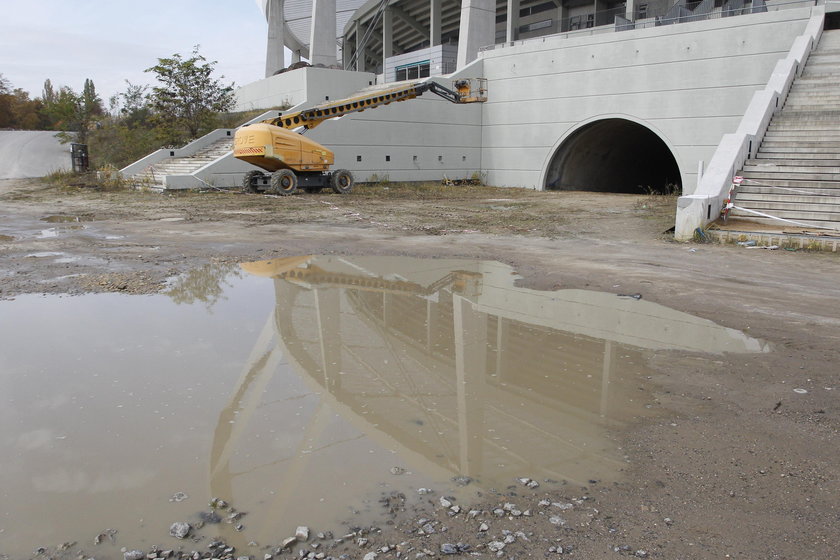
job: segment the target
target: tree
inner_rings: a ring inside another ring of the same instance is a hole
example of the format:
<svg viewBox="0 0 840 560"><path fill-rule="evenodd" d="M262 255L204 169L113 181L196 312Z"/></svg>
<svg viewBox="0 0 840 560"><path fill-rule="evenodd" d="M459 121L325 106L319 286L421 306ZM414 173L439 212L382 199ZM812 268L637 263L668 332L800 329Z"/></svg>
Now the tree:
<svg viewBox="0 0 840 560"><path fill-rule="evenodd" d="M0 74L0 128L7 128L13 126L13 119L11 107L12 103L11 96L11 83Z"/></svg>
<svg viewBox="0 0 840 560"><path fill-rule="evenodd" d="M234 103L233 84L226 86L222 84L221 79L214 79L212 75L216 61L209 62L198 52L199 46L195 45L191 57L185 59L179 54L175 54L168 58L158 58L158 64L145 70L155 74L160 85L153 87L150 98L156 121L167 134L168 140L174 143L198 137L200 133L213 128L218 113L230 110Z"/></svg>

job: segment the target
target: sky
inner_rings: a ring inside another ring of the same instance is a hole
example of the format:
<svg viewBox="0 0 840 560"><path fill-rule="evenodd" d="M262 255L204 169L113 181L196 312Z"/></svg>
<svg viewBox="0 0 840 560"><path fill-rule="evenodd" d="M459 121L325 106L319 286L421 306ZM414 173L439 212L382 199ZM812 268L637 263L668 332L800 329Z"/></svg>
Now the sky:
<svg viewBox="0 0 840 560"><path fill-rule="evenodd" d="M143 71L157 64L158 59L178 53L189 56L195 45L200 45L199 52L210 61L217 61L215 77L224 76L223 83L241 86L264 77L267 23L255 0L0 0L0 73L12 86L29 92L31 98L40 97L45 79L50 79L55 88L65 85L80 93L86 78L91 78L106 106L111 96L126 90L126 79L136 85L154 83L154 75Z"/></svg>

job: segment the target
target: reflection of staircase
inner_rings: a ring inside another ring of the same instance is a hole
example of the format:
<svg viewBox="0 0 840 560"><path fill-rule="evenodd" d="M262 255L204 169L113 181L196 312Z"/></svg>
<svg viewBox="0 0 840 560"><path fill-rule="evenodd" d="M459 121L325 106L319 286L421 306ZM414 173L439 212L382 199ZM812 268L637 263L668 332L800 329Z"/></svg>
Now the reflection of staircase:
<svg viewBox="0 0 840 560"><path fill-rule="evenodd" d="M159 188L164 188L164 177L168 175L188 175L210 163L217 160L232 150L233 137L225 137L212 143L191 155L179 157L171 157L149 166L139 173L133 176L132 180L136 182Z"/></svg>
<svg viewBox="0 0 840 560"><path fill-rule="evenodd" d="M747 160L741 174L745 181L737 188L734 204L742 208L781 218L840 230L840 30L823 31L818 48L811 54L801 75L794 83L782 111L773 117L755 159ZM733 208L732 216L769 224L784 225L782 222Z"/></svg>

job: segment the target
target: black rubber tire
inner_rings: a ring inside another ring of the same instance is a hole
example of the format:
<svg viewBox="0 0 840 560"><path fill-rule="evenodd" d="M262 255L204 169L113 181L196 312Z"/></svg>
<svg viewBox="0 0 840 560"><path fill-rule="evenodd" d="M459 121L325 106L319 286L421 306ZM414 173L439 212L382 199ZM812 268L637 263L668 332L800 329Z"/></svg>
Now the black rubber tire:
<svg viewBox="0 0 840 560"><path fill-rule="evenodd" d="M330 180L330 186L335 193L342 194L348 194L351 192L354 185L354 180L352 174L348 170L340 169L332 173Z"/></svg>
<svg viewBox="0 0 840 560"><path fill-rule="evenodd" d="M323 187L305 187L304 189L306 193L311 193L316 194L314 193L319 193L322 191Z"/></svg>
<svg viewBox="0 0 840 560"><path fill-rule="evenodd" d="M263 173L259 171L250 171L246 173L244 178L242 187L242 191L248 193L255 193L259 191L254 183L254 180L258 177L262 177Z"/></svg>
<svg viewBox="0 0 840 560"><path fill-rule="evenodd" d="M284 196L288 196L293 194L297 191L298 185L297 176L289 169L282 169L275 172L271 175L269 191L273 194Z"/></svg>

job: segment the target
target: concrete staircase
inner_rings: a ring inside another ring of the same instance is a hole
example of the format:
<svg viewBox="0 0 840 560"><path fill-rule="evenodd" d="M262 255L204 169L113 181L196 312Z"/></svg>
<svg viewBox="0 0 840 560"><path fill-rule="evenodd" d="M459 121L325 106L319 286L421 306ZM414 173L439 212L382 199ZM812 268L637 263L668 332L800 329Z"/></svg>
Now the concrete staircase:
<svg viewBox="0 0 840 560"><path fill-rule="evenodd" d="M802 73L793 83L783 109L771 121L755 159L748 160L740 174L745 180L736 190L734 205L784 219L840 230L840 30L828 30L823 32L818 46L810 56ZM731 216L783 227L786 223L734 209Z"/></svg>
<svg viewBox="0 0 840 560"><path fill-rule="evenodd" d="M233 137L224 137L199 150L192 155L180 157L172 157L149 166L139 173L131 177L132 181L154 188L165 189L164 177L168 175L188 175L210 163L218 159L233 150Z"/></svg>

